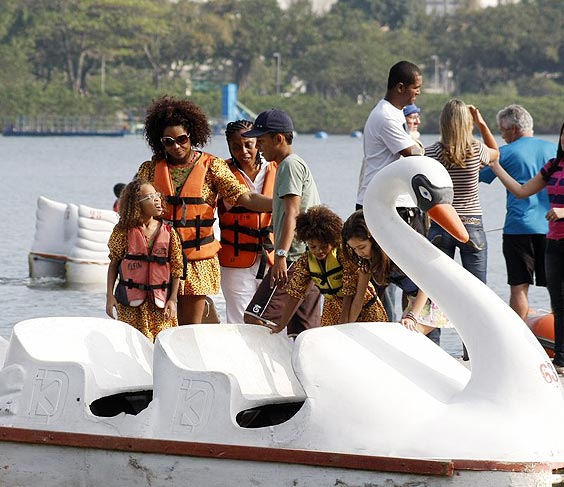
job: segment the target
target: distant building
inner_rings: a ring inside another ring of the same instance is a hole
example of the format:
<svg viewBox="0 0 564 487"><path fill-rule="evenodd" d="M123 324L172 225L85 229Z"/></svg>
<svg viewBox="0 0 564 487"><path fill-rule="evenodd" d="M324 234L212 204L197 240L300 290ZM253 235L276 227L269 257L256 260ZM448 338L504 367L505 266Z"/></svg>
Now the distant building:
<svg viewBox="0 0 564 487"><path fill-rule="evenodd" d="M494 7L502 5L519 3L519 0L425 0L426 10L426 14L435 14L442 15L454 13L461 8L466 8L477 9L489 7Z"/></svg>
<svg viewBox="0 0 564 487"><path fill-rule="evenodd" d="M324 13L330 10L331 6L338 0L310 0L312 4L313 10L317 13ZM296 0L277 0L280 7L284 9L289 7Z"/></svg>
<svg viewBox="0 0 564 487"><path fill-rule="evenodd" d="M436 14L441 15L453 13L463 7L468 7L476 9L518 3L520 0L425 0L426 14ZM314 12L322 14L328 12L332 6L338 0L310 0L313 8ZM278 3L282 9L285 9L298 0L278 0ZM204 2L208 0L197 0Z"/></svg>

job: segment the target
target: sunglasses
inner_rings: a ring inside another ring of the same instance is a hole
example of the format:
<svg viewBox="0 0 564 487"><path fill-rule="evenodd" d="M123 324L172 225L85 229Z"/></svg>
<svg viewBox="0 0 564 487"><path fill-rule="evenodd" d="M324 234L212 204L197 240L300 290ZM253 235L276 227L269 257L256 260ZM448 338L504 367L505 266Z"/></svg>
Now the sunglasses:
<svg viewBox="0 0 564 487"><path fill-rule="evenodd" d="M189 140L190 135L188 134L182 134L174 138L172 137L162 137L160 140L164 147L171 147L177 144L181 146L185 145Z"/></svg>
<svg viewBox="0 0 564 487"><path fill-rule="evenodd" d="M138 200L140 202L145 202L143 201L149 200L153 201L156 199L161 199L161 193L157 192L146 195L145 197L144 197Z"/></svg>

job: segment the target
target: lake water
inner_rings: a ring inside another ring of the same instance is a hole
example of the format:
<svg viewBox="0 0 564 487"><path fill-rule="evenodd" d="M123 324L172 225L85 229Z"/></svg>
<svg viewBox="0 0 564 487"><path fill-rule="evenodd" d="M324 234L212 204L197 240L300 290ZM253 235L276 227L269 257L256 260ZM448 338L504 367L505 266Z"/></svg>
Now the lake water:
<svg viewBox="0 0 564 487"><path fill-rule="evenodd" d="M6 212L6 226L0 237L0 336L8 338L15 323L26 319L50 316L86 316L105 317L105 288L75 289L53 281L31 283L28 277L28 253L32 244L35 228L36 199L41 195L62 202L111 209L114 201L113 185L118 182L127 182L133 177L140 163L150 157L150 152L141 136L128 135L122 138L74 137L0 137L1 158L0 162L3 184L0 201ZM318 139L309 135L299 135L294 141L294 150L308 162L316 180L322 201L344 218L354 210L358 177L362 155L362 140L344 136L331 136L326 139ZM504 260L501 253L501 232L505 211L505 189L496 181L490 185L481 184L480 192L489 247L488 285L507 302L508 294ZM530 293L531 308L550 309L546 289L532 287ZM442 346L454 355L460 353L460 343L455 332L446 332L442 339ZM223 157L229 156L223 136L216 136L204 150ZM436 141L438 136L424 136L423 141L426 145ZM224 309L221 295L215 298L221 314ZM546 139L557 142L558 136L547 136Z"/></svg>

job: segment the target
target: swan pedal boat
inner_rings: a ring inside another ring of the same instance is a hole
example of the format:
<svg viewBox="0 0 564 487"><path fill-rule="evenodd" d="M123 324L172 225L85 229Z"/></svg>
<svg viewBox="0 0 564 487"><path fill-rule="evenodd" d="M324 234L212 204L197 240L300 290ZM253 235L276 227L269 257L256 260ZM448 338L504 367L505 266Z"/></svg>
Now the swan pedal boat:
<svg viewBox="0 0 564 487"><path fill-rule="evenodd" d="M381 171L368 187L365 212L370 231L392 259L447 313L466 345L473 363L471 371L427 338L396 323L354 323L307 330L292 341L261 326L235 324L182 326L160 332L154 344L131 326L115 320L81 317L53 317L23 321L15 325L9 342L0 343L0 485L173 486L326 486L550 486L557 478L553 472L564 467L564 427L559 419L564 412L562 387L550 360L524 322L493 292L403 222L393 207L398 194L409 193L425 211L450 202L453 184L441 164L423 156L406 158Z"/></svg>

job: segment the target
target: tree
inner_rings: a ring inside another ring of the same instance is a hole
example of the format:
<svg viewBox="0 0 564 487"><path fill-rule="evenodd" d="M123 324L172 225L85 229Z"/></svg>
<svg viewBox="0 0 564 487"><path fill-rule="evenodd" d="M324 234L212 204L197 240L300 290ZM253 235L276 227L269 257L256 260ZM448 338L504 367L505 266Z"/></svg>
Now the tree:
<svg viewBox="0 0 564 487"><path fill-rule="evenodd" d="M33 0L23 0L22 5L30 12L28 34L34 38L35 55L33 61L37 69L37 75L48 80L53 69L59 69L66 74L69 87L76 93L84 94L88 91L87 76L104 59L110 59L135 45L132 40L146 29L150 29L155 25L145 20L157 6L154 1L144 0L53 0L37 2Z"/></svg>
<svg viewBox="0 0 564 487"><path fill-rule="evenodd" d="M480 10L438 19L430 33L430 39L442 59L449 58L459 85L459 92L488 92L498 84L543 72L560 73L564 54L564 47L559 18L561 7L557 0L545 0L541 2L524 3Z"/></svg>
<svg viewBox="0 0 564 487"><path fill-rule="evenodd" d="M423 3L417 0L405 0L401 1L393 0L337 0L337 9L342 5L349 9L357 9L361 11L367 19L373 20L393 30L403 27L409 24L409 18L415 15L424 8Z"/></svg>
<svg viewBox="0 0 564 487"><path fill-rule="evenodd" d="M417 38L418 34L411 31L389 31L383 28L375 21L368 20L358 11L347 9L341 6L319 20L318 31L324 36L318 43L308 46L296 66L297 71L307 83L309 93L318 94L328 97L345 95L358 100L372 99L384 93L389 67L401 59L408 59L416 62L424 51L420 46Z"/></svg>

